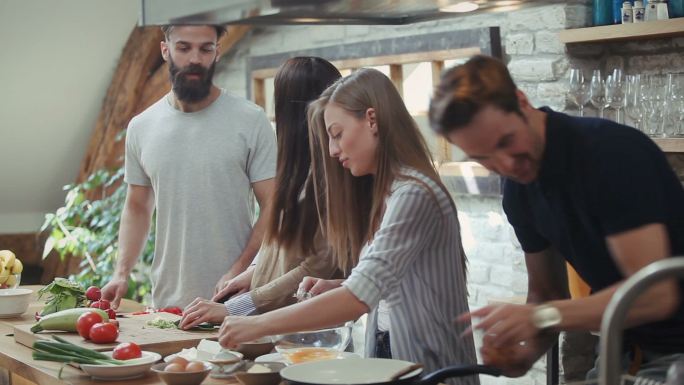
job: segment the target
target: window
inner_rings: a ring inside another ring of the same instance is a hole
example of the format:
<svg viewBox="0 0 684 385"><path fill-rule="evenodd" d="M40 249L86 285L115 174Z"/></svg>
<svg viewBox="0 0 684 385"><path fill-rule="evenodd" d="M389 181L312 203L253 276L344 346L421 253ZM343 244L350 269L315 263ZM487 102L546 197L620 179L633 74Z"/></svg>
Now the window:
<svg viewBox="0 0 684 385"><path fill-rule="evenodd" d="M429 126L428 117L429 102L435 85L444 69L463 62L473 55L482 53L499 56L501 51L498 28L490 27L479 29L414 36L359 43L336 46L250 58L248 64L251 80L251 94L254 102L263 107L270 118L274 120L273 95L273 79L279 65L289 57L300 56L318 56L327 59L338 68L344 77L354 70L363 67L375 68L390 77L404 99L407 108L416 121L431 151L433 158L440 167L440 171L452 169L448 163L461 161L464 157L462 152L434 133ZM345 57L345 52L364 52L364 50L375 55L358 58ZM425 47L434 47L430 50L425 50ZM368 48L372 45L372 51Z"/></svg>

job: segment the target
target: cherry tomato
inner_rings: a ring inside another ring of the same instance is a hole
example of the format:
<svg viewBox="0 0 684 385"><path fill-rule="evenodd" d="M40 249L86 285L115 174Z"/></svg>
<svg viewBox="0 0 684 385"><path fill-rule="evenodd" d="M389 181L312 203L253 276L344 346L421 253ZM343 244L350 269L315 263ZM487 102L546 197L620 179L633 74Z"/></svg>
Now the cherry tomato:
<svg viewBox="0 0 684 385"><path fill-rule="evenodd" d="M102 344L111 343L117 340L118 334L118 330L114 324L110 323L97 323L91 327L89 334L91 340L95 343Z"/></svg>
<svg viewBox="0 0 684 385"><path fill-rule="evenodd" d="M110 309L106 309L106 311L110 320L115 320L116 318L116 313L113 309L109 308Z"/></svg>
<svg viewBox="0 0 684 385"><path fill-rule="evenodd" d="M127 360L136 358L140 358L142 356L142 352L140 348L137 344L130 342L126 342L118 345L114 348L112 358L119 360Z"/></svg>
<svg viewBox="0 0 684 385"><path fill-rule="evenodd" d="M99 314L95 312L86 312L77 318L76 327L79 335L85 339L90 339L90 330L93 325L103 322L103 317Z"/></svg>
<svg viewBox="0 0 684 385"><path fill-rule="evenodd" d="M99 301L101 298L101 289L95 286L90 286L86 291L85 295L88 300L93 301Z"/></svg>
<svg viewBox="0 0 684 385"><path fill-rule="evenodd" d="M182 315L182 309L178 307L168 307L166 308L162 308L157 311L160 312L165 312L178 315Z"/></svg>
<svg viewBox="0 0 684 385"><path fill-rule="evenodd" d="M108 300L102 299L101 300L93 302L90 307L99 309L104 310L110 309L110 303Z"/></svg>

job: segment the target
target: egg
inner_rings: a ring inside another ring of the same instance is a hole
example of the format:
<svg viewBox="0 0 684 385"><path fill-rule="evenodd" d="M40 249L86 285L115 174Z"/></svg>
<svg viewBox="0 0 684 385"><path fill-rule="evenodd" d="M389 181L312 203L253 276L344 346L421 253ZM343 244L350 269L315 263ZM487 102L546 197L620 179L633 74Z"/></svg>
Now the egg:
<svg viewBox="0 0 684 385"><path fill-rule="evenodd" d="M187 372L197 372L202 371L206 368L205 367L203 363L198 361L194 361L190 362L186 365L185 370Z"/></svg>
<svg viewBox="0 0 684 385"><path fill-rule="evenodd" d="M188 365L189 361L183 357L177 356L168 362L170 363L174 363L179 365L184 368Z"/></svg>
<svg viewBox="0 0 684 385"><path fill-rule="evenodd" d="M166 372L184 372L185 370L185 368L179 364L177 363L171 363L167 365L164 370Z"/></svg>

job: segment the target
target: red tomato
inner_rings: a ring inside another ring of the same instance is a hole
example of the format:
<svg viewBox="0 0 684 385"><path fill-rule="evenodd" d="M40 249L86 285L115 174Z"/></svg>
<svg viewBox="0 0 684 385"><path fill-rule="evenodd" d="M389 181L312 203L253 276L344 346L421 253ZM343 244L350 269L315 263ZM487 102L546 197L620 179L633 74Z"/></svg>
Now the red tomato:
<svg viewBox="0 0 684 385"><path fill-rule="evenodd" d="M106 309L106 311L110 320L115 320L116 318L116 313L113 309L109 308L110 309Z"/></svg>
<svg viewBox="0 0 684 385"><path fill-rule="evenodd" d="M88 300L93 301L99 301L101 298L101 289L95 286L90 286L86 291L85 295Z"/></svg>
<svg viewBox="0 0 684 385"><path fill-rule="evenodd" d="M77 330L80 336L87 340L91 337L89 335L91 327L95 324L103 322L103 317L99 314L95 312L86 312L80 316L77 320L76 325Z"/></svg>
<svg viewBox="0 0 684 385"><path fill-rule="evenodd" d="M90 307L99 309L104 310L110 309L110 303L108 300L102 299L98 301L92 303Z"/></svg>
<svg viewBox="0 0 684 385"><path fill-rule="evenodd" d="M95 343L102 344L111 343L117 340L118 334L118 330L114 324L110 323L97 323L91 327L89 334L91 340Z"/></svg>
<svg viewBox="0 0 684 385"><path fill-rule="evenodd" d="M182 315L182 309L178 307L168 307L166 308L162 308L157 311L160 312L165 312L178 315Z"/></svg>
<svg viewBox="0 0 684 385"><path fill-rule="evenodd" d="M142 354L140 347L136 344L131 342L125 342L127 343L122 343L118 345L114 348L112 358L119 360L127 360L137 358L141 358Z"/></svg>

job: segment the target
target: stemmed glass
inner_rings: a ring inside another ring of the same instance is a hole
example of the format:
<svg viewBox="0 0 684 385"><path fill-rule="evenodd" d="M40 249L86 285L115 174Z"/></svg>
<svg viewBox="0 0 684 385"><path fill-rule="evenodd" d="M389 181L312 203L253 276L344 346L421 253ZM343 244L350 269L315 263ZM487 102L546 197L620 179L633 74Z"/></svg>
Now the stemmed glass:
<svg viewBox="0 0 684 385"><path fill-rule="evenodd" d="M607 105L605 97L605 83L602 78L601 71L597 69L593 71L591 80L590 85L590 101L593 106L598 109L600 119L604 117L604 110Z"/></svg>
<svg viewBox="0 0 684 385"><path fill-rule="evenodd" d="M648 92L647 96L649 109L647 113L649 130L648 129L650 135L656 137L665 136L664 126L666 113L665 109L667 105L666 101L667 93L667 88L663 76L657 75L650 75L648 82Z"/></svg>
<svg viewBox="0 0 684 385"><path fill-rule="evenodd" d="M610 107L616 110L616 122L621 123L621 117L620 110L624 103L625 95L625 91L623 81L623 75L621 70L617 69L606 80L605 90L606 100Z"/></svg>
<svg viewBox="0 0 684 385"><path fill-rule="evenodd" d="M625 111L634 124L635 128L641 130L641 122L643 118L643 112L641 98L641 84L640 75L628 75L626 78L625 107Z"/></svg>
<svg viewBox="0 0 684 385"><path fill-rule="evenodd" d="M589 101L589 87L585 80L581 69L576 68L572 68L570 72L569 91L570 98L576 106L578 106L580 116L584 116L584 107Z"/></svg>

